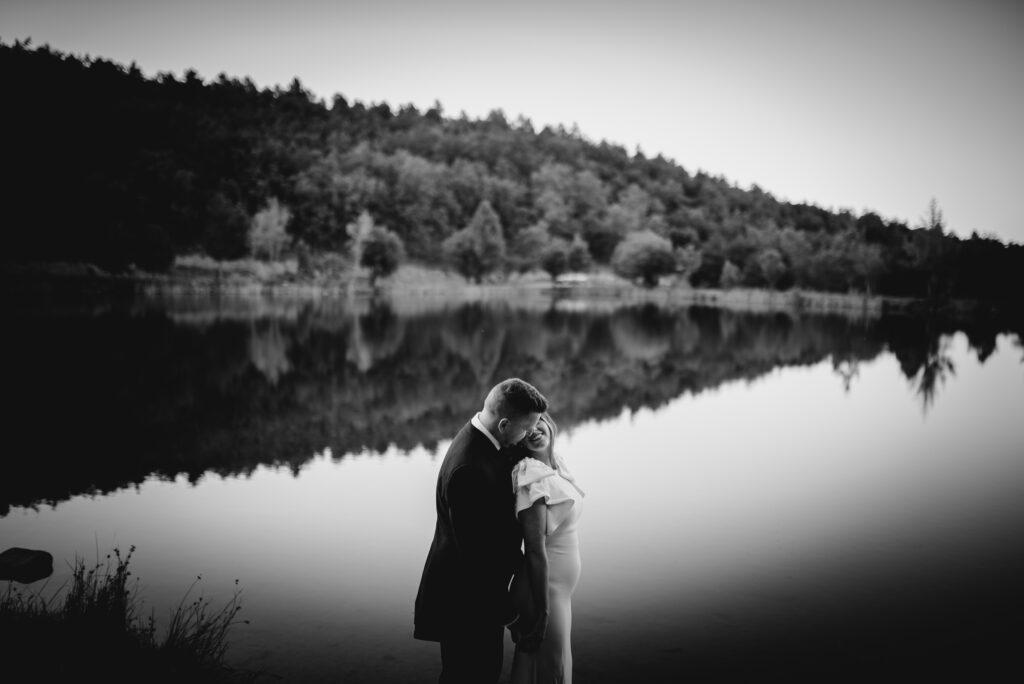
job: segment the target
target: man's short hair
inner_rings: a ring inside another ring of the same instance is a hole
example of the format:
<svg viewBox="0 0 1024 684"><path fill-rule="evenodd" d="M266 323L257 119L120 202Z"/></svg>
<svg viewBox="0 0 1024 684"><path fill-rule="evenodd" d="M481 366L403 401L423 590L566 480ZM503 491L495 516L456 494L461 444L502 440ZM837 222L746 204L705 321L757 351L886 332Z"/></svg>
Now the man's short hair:
<svg viewBox="0 0 1024 684"><path fill-rule="evenodd" d="M497 416L516 419L531 413L542 413L548 410L548 401L533 385L519 378L509 378L496 385L489 393L485 402L486 407Z"/></svg>

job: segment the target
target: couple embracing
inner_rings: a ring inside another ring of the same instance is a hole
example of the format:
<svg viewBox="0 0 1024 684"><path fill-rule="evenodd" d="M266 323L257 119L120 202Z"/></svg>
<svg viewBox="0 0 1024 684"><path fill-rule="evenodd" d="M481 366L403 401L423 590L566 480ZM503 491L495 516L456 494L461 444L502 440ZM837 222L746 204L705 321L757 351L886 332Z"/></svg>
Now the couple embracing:
<svg viewBox="0 0 1024 684"><path fill-rule="evenodd" d="M572 684L572 659L570 647L571 596L581 574L577 526L583 493L553 447L558 428L548 412L548 402L534 386L516 377L497 384L487 395L483 408L457 433L441 465L436 488L437 523L415 602L414 638L440 642L442 666L439 684L496 682L501 674L506 626L516 644L512 667L512 684L548 682Z"/></svg>

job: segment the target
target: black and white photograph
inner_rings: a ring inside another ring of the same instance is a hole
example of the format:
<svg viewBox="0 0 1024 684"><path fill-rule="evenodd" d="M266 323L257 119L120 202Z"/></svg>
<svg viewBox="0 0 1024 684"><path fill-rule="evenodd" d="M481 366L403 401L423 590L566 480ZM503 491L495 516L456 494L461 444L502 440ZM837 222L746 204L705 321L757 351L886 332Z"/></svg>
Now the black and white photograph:
<svg viewBox="0 0 1024 684"><path fill-rule="evenodd" d="M9 682L496 684L1007 682L1024 678L1024 348L1024 4L998 0L174 0L0 0L3 376L5 395L0 474L0 681Z"/></svg>

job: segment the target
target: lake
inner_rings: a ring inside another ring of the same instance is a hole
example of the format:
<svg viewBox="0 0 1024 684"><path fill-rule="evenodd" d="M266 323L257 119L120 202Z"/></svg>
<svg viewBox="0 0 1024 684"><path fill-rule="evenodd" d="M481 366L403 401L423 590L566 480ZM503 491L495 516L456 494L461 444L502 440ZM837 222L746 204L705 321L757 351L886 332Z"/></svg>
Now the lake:
<svg viewBox="0 0 1024 684"><path fill-rule="evenodd" d="M478 303L394 308L385 304L237 302L23 309L9 313L4 345L8 396L5 466L0 489L0 545L45 549L55 556L55 575L32 588L60 586L76 554L93 563L116 547L137 546L131 566L160 628L194 579L216 606L228 599L238 578L245 623L232 627L229 664L265 672L260 681L433 682L440 668L437 644L412 640L412 605L434 524L434 481L449 440L477 409L490 386L509 375L527 378L545 393L563 430L556 444L587 493L581 521L582 575L574 601L573 648L579 682L810 681L959 672L976 677L1016 660L1024 593L1024 353L1020 331L997 321L898 316L866 318L558 301L522 306Z"/></svg>

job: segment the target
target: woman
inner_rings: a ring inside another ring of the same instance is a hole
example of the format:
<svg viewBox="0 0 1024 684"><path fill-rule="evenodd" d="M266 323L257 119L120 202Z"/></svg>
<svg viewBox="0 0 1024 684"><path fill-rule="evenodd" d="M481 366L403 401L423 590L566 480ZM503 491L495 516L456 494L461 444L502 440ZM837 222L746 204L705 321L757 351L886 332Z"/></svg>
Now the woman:
<svg viewBox="0 0 1024 684"><path fill-rule="evenodd" d="M516 513L523 527L525 550L524 569L512 580L511 595L520 616L510 627L516 646L512 668L511 684L572 684L572 657L570 643L571 619L571 597L579 579L581 569L577 525L583 493L576 485L563 460L554 454L554 443L557 427L549 414L543 413L535 429L519 445L520 459L513 468L512 477L516 498Z"/></svg>

